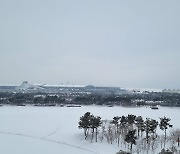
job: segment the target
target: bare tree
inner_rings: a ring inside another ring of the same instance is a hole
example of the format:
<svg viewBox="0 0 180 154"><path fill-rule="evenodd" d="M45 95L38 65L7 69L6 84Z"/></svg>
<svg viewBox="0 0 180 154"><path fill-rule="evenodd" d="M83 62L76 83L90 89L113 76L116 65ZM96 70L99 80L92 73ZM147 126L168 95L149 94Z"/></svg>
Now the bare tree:
<svg viewBox="0 0 180 154"><path fill-rule="evenodd" d="M173 143L174 145L177 141L177 145L179 148L180 144L180 129L176 129L171 131L170 132L171 139Z"/></svg>

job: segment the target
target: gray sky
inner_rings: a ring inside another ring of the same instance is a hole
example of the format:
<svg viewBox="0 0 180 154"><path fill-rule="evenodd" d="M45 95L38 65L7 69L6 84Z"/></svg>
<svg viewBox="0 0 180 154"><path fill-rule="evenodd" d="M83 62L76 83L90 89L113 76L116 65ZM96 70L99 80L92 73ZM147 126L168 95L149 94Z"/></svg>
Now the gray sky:
<svg viewBox="0 0 180 154"><path fill-rule="evenodd" d="M31 83L40 83L53 84L70 83L84 85L111 86L147 88L180 88L180 6L180 0L84 0L0 0L0 85L13 84L21 84L22 81L27 80Z"/></svg>

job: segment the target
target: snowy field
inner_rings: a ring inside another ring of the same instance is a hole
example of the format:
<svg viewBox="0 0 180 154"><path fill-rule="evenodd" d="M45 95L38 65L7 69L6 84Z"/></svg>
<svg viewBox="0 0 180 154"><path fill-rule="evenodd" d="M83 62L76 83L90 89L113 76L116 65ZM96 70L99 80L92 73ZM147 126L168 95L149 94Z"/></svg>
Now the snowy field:
<svg viewBox="0 0 180 154"><path fill-rule="evenodd" d="M173 124L174 128L180 128L180 108L174 108L160 107L159 110L152 110L149 108L144 107L138 108L114 107L98 106L85 106L73 108L65 107L38 107L28 106L24 107L8 106L0 107L0 154L73 154L114 154L120 150L117 144L112 145L107 143L97 143L84 140L83 130L78 129L78 124L80 116L84 115L85 112L90 112L96 116L100 116L104 119L111 119L115 116L119 116L131 114L141 116L145 119L146 117L153 118L159 121L159 117L165 117L171 118L171 124Z"/></svg>

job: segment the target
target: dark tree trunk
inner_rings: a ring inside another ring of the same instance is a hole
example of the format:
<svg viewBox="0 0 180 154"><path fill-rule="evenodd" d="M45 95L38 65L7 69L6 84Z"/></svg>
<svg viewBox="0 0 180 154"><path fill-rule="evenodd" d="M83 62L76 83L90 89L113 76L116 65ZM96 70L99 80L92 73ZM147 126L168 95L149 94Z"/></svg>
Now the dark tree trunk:
<svg viewBox="0 0 180 154"><path fill-rule="evenodd" d="M87 129L84 129L85 141L87 138Z"/></svg>
<svg viewBox="0 0 180 154"><path fill-rule="evenodd" d="M131 143L130 149L132 152L132 146L133 144Z"/></svg>
<svg viewBox="0 0 180 154"><path fill-rule="evenodd" d="M97 141L97 127L96 129L96 143Z"/></svg>
<svg viewBox="0 0 180 154"><path fill-rule="evenodd" d="M148 137L149 139L148 135L148 131L146 131L146 141L148 145Z"/></svg>

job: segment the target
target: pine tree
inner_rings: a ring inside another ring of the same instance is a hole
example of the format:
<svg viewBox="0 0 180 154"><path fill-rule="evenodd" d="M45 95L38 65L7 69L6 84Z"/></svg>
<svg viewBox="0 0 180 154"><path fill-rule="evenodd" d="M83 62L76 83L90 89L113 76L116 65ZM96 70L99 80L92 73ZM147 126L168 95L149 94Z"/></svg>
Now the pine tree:
<svg viewBox="0 0 180 154"><path fill-rule="evenodd" d="M88 133L88 129L89 129L91 125L90 121L91 113L89 112L87 112L83 115L85 116L80 117L79 126L77 126L81 129L85 129L84 130L85 139L87 139Z"/></svg>
<svg viewBox="0 0 180 154"><path fill-rule="evenodd" d="M137 116L139 117L136 117L135 122L136 127L137 126L138 137L139 137L139 133L140 131L144 131L144 121L142 117L141 116Z"/></svg>
<svg viewBox="0 0 180 154"><path fill-rule="evenodd" d="M132 150L132 145L134 144L135 146L137 137L134 135L136 135L136 131L134 128L134 130L127 132L129 133L125 136L125 140L128 144L129 142L131 146L130 145L130 150Z"/></svg>
<svg viewBox="0 0 180 154"><path fill-rule="evenodd" d="M97 116L98 117L94 117L94 125L96 132L96 142L97 142L98 128L99 127L101 126L102 122L101 121L101 117Z"/></svg>
<svg viewBox="0 0 180 154"><path fill-rule="evenodd" d="M92 135L91 141L92 139L93 141L93 138L95 130L96 130L96 141L97 143L97 138L98 128L101 124L102 123L101 121L101 117L98 116L96 117L92 114L89 112L87 112L83 115L85 116L80 117L79 126L78 126L81 130L83 127L84 131L85 139L87 139L88 134L88 130L91 129Z"/></svg>
<svg viewBox="0 0 180 154"><path fill-rule="evenodd" d="M131 114L128 114L127 119L127 120L129 127L130 130L133 130L133 125L135 122L135 120L136 116Z"/></svg>
<svg viewBox="0 0 180 154"><path fill-rule="evenodd" d="M113 116L113 120L114 121L110 122L116 126L116 133L118 133L119 127L119 121L120 117L118 116L114 117Z"/></svg>
<svg viewBox="0 0 180 154"><path fill-rule="evenodd" d="M119 145L119 140L120 136L119 127L119 121L121 117L117 116L115 117L114 117L112 122L110 122L116 126L115 136L117 137L118 141L117 140L118 143L118 147Z"/></svg>
<svg viewBox="0 0 180 154"><path fill-rule="evenodd" d="M124 133L124 130L127 124L127 118L124 116L123 115L120 119L120 120L121 133Z"/></svg>
<svg viewBox="0 0 180 154"><path fill-rule="evenodd" d="M149 134L151 133L155 133L156 127L157 129L158 122L156 120L152 119L146 118L146 121L144 123L144 129L146 133L146 140L148 144L149 142Z"/></svg>
<svg viewBox="0 0 180 154"><path fill-rule="evenodd" d="M160 118L160 124L159 125L160 129L164 131L165 133L165 139L164 146L165 148L166 139L167 135L166 132L169 126L169 128L171 128L174 126L172 125L168 122L172 119L164 117L162 118Z"/></svg>

